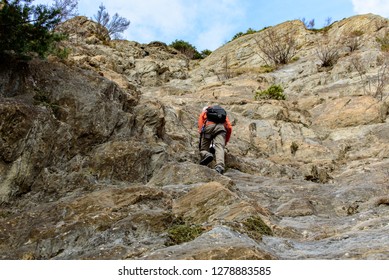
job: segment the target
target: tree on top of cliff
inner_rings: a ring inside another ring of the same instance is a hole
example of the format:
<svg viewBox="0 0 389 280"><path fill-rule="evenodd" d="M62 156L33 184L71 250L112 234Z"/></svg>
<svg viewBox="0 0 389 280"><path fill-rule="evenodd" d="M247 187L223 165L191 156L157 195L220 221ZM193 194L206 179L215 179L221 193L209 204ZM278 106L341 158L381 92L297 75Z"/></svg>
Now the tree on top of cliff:
<svg viewBox="0 0 389 280"><path fill-rule="evenodd" d="M104 5L102 4L101 4L97 13L94 17L97 22L99 27L98 28L97 33L104 36L108 35L110 37L112 36L115 38L120 38L120 33L124 32L129 26L130 25L130 21L125 18L118 15L118 13L115 13L113 17L111 18ZM108 34L103 33L108 32Z"/></svg>
<svg viewBox="0 0 389 280"><path fill-rule="evenodd" d="M61 22L65 21L73 17L78 15L77 8L78 10L78 0L54 0L54 2L53 7L58 10L60 11L60 17Z"/></svg>
<svg viewBox="0 0 389 280"><path fill-rule="evenodd" d="M31 5L32 0L14 0L12 1L3 1L0 10L0 54L10 53L15 53L18 55L28 55L34 52L43 57L51 48L54 42L59 40L60 36L52 31L60 20L60 10L43 5Z"/></svg>
<svg viewBox="0 0 389 280"><path fill-rule="evenodd" d="M183 40L176 40L169 45L174 48L183 54L190 59L198 59L202 58L202 56L193 45ZM209 54L208 50L207 53Z"/></svg>

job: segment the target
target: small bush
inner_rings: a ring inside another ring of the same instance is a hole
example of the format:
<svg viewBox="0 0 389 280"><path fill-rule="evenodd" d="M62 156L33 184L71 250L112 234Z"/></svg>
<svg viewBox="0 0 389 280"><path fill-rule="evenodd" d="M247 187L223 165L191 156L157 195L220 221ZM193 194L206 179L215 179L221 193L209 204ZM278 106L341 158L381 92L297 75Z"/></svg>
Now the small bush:
<svg viewBox="0 0 389 280"><path fill-rule="evenodd" d="M271 85L267 90L256 92L255 96L255 100L265 99L284 100L286 99L286 97L283 92L284 92L283 88L279 85Z"/></svg>
<svg viewBox="0 0 389 280"><path fill-rule="evenodd" d="M258 31L253 30L255 29L249 28L245 33L241 32L238 33L234 35L231 41L232 41L245 35L252 34L256 33Z"/></svg>
<svg viewBox="0 0 389 280"><path fill-rule="evenodd" d="M204 58L208 56L212 53L212 51L208 49L204 49L206 50L201 51L201 57Z"/></svg>
<svg viewBox="0 0 389 280"><path fill-rule="evenodd" d="M273 234L272 230L266 224L259 216L252 216L241 222L230 222L226 223L228 226L237 231L243 234L245 234L249 237L255 240L260 241L262 240L262 235L267 235L272 236Z"/></svg>
<svg viewBox="0 0 389 280"><path fill-rule="evenodd" d="M264 61L266 64L270 65L272 64L277 66L282 65L288 64L296 54L298 49L297 44L295 33L292 29L281 32L276 31L274 28L268 28L261 31L261 39L254 38L260 51L258 54Z"/></svg>
<svg viewBox="0 0 389 280"><path fill-rule="evenodd" d="M190 59L201 59L202 57L202 56L193 45L183 40L174 40L169 46L174 48L186 56Z"/></svg>
<svg viewBox="0 0 389 280"><path fill-rule="evenodd" d="M369 68L368 64L363 61L360 56L354 56L351 61L351 65L358 73L360 77L363 88L365 94L371 95L377 98L382 101L388 97L388 96L385 90L388 84L389 80L389 58L387 52L383 52L382 55L377 57L377 73L374 75L368 75L368 68Z"/></svg>
<svg viewBox="0 0 389 280"><path fill-rule="evenodd" d="M389 52L389 32L388 32L384 35L386 36L381 37L377 37L376 40L380 45L380 47L381 51L385 52Z"/></svg>
<svg viewBox="0 0 389 280"><path fill-rule="evenodd" d="M339 58L339 51L340 47L336 44L332 44L327 43L320 45L321 46L316 49L316 52L318 56L321 61L321 67L330 67L334 66L337 62Z"/></svg>
<svg viewBox="0 0 389 280"><path fill-rule="evenodd" d="M193 225L179 224L180 225L175 225L171 227L168 231L168 239L169 239L166 243L167 246L170 246L179 244L193 240L203 233L203 229L201 226L197 225Z"/></svg>
<svg viewBox="0 0 389 280"><path fill-rule="evenodd" d="M238 33L234 35L231 41L232 41L243 36L244 35L246 35L242 32L238 32Z"/></svg>
<svg viewBox="0 0 389 280"><path fill-rule="evenodd" d="M255 234L256 235L273 235L273 233L272 231L260 217L256 216L255 217L251 217L244 221L243 224L246 229L247 232L251 232Z"/></svg>
<svg viewBox="0 0 389 280"><path fill-rule="evenodd" d="M349 33L350 34L345 35L343 45L347 46L349 48L350 52L353 52L357 50L361 47L362 43L361 37L363 36L364 32L359 30L355 30Z"/></svg>
<svg viewBox="0 0 389 280"><path fill-rule="evenodd" d="M232 70L234 76L238 76L243 74L252 73L261 74L266 73L270 73L276 70L276 68L268 65L264 65L266 66L252 67L245 67L237 68Z"/></svg>
<svg viewBox="0 0 389 280"><path fill-rule="evenodd" d="M59 58L60 59L64 60L68 58L72 50L66 47L58 47L60 46L53 48L53 51L52 49L51 54Z"/></svg>
<svg viewBox="0 0 389 280"><path fill-rule="evenodd" d="M306 28L309 29L313 29L315 25L315 19L310 19L312 20L308 21L304 18L301 19L301 20Z"/></svg>

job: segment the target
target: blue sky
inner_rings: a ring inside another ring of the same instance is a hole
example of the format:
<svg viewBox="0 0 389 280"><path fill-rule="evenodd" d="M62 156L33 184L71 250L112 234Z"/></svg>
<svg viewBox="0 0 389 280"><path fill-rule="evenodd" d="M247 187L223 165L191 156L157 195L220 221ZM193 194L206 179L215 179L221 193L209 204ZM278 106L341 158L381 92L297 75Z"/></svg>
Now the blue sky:
<svg viewBox="0 0 389 280"><path fill-rule="evenodd" d="M102 2L111 16L116 13L132 22L129 27L123 34L125 39L142 43L148 43L154 41L159 41L169 44L177 39L186 41L195 46L199 52L206 49L214 50L231 40L233 36L239 32L245 32L249 28L256 30L281 23L288 20L298 19L315 20L315 28L322 28L328 18L337 21L358 14L373 13L385 17L389 17L389 0L261 0L198 0L194 1L180 0L78 0L78 13L92 19L97 12L99 6ZM42 3L51 5L54 1L46 0L35 0L34 4Z"/></svg>

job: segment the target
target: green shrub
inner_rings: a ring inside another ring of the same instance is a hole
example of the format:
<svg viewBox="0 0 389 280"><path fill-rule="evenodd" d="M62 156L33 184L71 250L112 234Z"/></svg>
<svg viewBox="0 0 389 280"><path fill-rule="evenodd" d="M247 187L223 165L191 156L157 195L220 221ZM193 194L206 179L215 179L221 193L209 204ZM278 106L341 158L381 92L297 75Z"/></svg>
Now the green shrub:
<svg viewBox="0 0 389 280"><path fill-rule="evenodd" d="M258 241L261 241L263 235L267 235L272 236L273 232L269 226L258 216L252 216L250 217L249 217L243 221L239 222L235 221L231 222L226 222L225 224L234 230L246 235L251 238Z"/></svg>
<svg viewBox="0 0 389 280"><path fill-rule="evenodd" d="M204 49L206 50L201 51L201 57L204 58L208 56L212 53L212 51L208 49Z"/></svg>
<svg viewBox="0 0 389 280"><path fill-rule="evenodd" d="M252 34L256 33L257 31L251 28L249 28L245 33L241 32L239 32L233 36L232 40L231 41L235 40L236 39L245 35Z"/></svg>
<svg viewBox="0 0 389 280"><path fill-rule="evenodd" d="M179 224L180 225L175 225L168 229L168 239L169 239L166 243L167 246L171 246L174 245L179 244L193 240L203 233L203 229L201 226L197 225L193 225Z"/></svg>
<svg viewBox="0 0 389 280"><path fill-rule="evenodd" d="M284 91L282 87L279 85L273 85L268 88L268 89L263 91L259 91L255 93L255 100L266 99L285 100L286 98L286 97L283 92Z"/></svg>
<svg viewBox="0 0 389 280"><path fill-rule="evenodd" d="M381 51L388 52L389 52L389 32L388 32L384 35L386 36L381 37L377 37L376 40L380 45Z"/></svg>
<svg viewBox="0 0 389 280"><path fill-rule="evenodd" d="M202 57L202 55L197 51L196 47L185 41L181 40L176 40L169 45L174 48L186 56L190 59L201 59Z"/></svg>
<svg viewBox="0 0 389 280"><path fill-rule="evenodd" d="M267 235L273 235L273 232L259 216L253 216L255 217L250 217L244 221L243 222L244 227L247 233L251 232L251 236L252 234L254 238L256 236Z"/></svg>
<svg viewBox="0 0 389 280"><path fill-rule="evenodd" d="M238 32L238 33L234 35L231 41L232 41L243 36L244 35L246 35L242 32Z"/></svg>
<svg viewBox="0 0 389 280"><path fill-rule="evenodd" d="M71 52L71 49L65 47L59 46L54 46L54 48L49 52L53 55L61 59L67 59Z"/></svg>

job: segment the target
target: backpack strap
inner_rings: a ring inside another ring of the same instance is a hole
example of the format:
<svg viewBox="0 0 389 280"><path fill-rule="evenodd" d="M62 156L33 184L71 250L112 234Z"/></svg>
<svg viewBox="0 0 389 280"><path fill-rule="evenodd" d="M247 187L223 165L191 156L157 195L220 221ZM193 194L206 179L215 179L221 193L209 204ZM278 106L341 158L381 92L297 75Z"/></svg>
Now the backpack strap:
<svg viewBox="0 0 389 280"><path fill-rule="evenodd" d="M206 119L203 125L200 133L199 146L199 150L201 150L202 138L205 132L205 128L207 123L207 119Z"/></svg>

